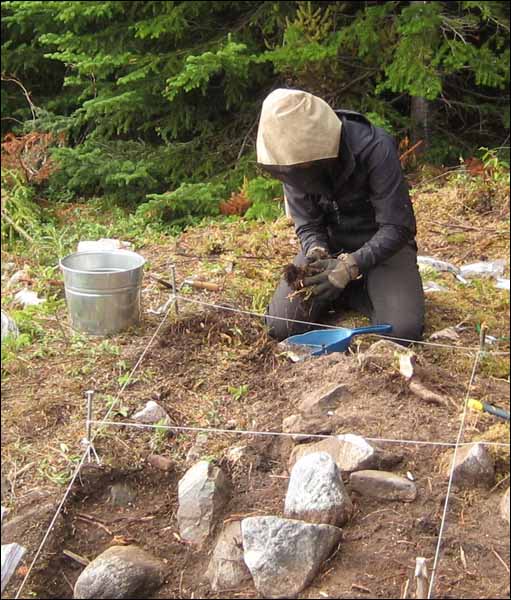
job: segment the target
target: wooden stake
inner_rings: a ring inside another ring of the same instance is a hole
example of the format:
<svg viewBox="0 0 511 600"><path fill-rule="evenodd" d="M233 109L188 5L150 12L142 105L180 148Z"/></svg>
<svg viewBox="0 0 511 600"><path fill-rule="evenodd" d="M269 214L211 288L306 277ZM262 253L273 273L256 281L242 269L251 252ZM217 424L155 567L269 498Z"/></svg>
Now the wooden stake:
<svg viewBox="0 0 511 600"><path fill-rule="evenodd" d="M426 559L423 557L417 557L416 560L415 579L416 577L416 599L428 599L428 575L426 563Z"/></svg>

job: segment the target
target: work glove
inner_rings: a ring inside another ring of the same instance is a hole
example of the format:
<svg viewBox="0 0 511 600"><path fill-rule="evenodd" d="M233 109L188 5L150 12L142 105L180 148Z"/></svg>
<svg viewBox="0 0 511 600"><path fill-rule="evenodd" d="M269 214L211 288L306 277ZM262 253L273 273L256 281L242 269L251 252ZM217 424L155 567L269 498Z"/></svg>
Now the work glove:
<svg viewBox="0 0 511 600"><path fill-rule="evenodd" d="M304 287L312 287L312 294L318 300L324 302L333 302L338 298L349 282L357 278L360 274L358 266L352 255L348 254L342 254L338 258L320 259L310 264L311 268L321 271L316 275L304 279Z"/></svg>
<svg viewBox="0 0 511 600"><path fill-rule="evenodd" d="M306 260L307 264L310 264L320 260L329 258L330 256L329 251L323 247L318 246L314 246L307 252L306 256Z"/></svg>

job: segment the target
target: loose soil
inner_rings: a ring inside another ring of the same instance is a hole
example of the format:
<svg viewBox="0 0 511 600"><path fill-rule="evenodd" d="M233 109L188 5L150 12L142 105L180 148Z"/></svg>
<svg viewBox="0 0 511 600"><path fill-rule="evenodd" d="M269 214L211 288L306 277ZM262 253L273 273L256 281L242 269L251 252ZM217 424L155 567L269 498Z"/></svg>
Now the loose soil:
<svg viewBox="0 0 511 600"><path fill-rule="evenodd" d="M377 361L360 366L359 354L329 356L291 365L259 325L249 318L211 312L200 316L184 316L168 326L146 357L145 368L157 373L150 387L137 382L129 393L136 406L151 397L158 398L178 427L191 424L264 431L280 431L283 417L291 415L304 394L317 388L317 382L344 383L349 391L343 403L343 425L338 432L353 432L373 438L454 441L459 424L459 413L466 381L446 378L438 379L435 390L451 400L446 408L429 405L410 394L396 370ZM67 598L83 567L61 553L66 549L91 560L110 545L135 542L166 561L169 569L167 581L154 598L257 598L253 587L213 595L203 579L214 539L201 550L186 544L179 537L176 520L178 481L185 471L184 458L195 436L178 434L161 442L157 452L173 458L176 466L169 474L154 469L144 461L152 451L150 434L134 429L107 430L98 440L97 451L111 465L85 468L30 582L30 590L41 598ZM344 529L344 540L312 585L301 597L400 598L405 584L413 575L415 556L433 558L447 485L437 466L446 449L385 443L383 447L398 473L413 472L419 491L418 501L410 504L386 503L355 497L356 515ZM497 555L509 564L508 534L497 513L502 487L494 491L480 490L453 493L438 580L437 598L506 598L509 586L507 574ZM285 466L293 445L289 438L244 436L233 434L210 435L202 455L215 458L233 480L235 491L223 520L255 514L282 514L288 474ZM25 522L8 528L6 541L23 540L33 554L52 512L33 490L28 493L28 506L43 506L28 520L39 524L32 537L27 535ZM116 481L130 485L137 496L131 507L114 507L110 501L110 488ZM478 379L473 394L477 397L503 395L501 383ZM470 415L468 430L472 438L488 429L494 422L490 418ZM241 444L250 447L249 455L236 464L224 458L227 447ZM241 384L249 387L242 397L227 391ZM498 458L499 475L507 473L506 456ZM234 345L235 355L227 356ZM509 407L509 394L503 405ZM431 367L434 380L438 373Z"/></svg>

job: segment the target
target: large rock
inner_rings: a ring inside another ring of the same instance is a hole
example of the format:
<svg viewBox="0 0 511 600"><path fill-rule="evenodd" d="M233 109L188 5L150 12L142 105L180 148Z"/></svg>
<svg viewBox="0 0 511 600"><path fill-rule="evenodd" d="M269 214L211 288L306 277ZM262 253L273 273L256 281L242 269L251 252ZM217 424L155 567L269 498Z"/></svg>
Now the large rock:
<svg viewBox="0 0 511 600"><path fill-rule="evenodd" d="M110 495L109 499L114 507L125 507L125 508L134 504L136 499L136 492L131 486L124 482L120 482L115 484L111 486L110 491Z"/></svg>
<svg viewBox="0 0 511 600"><path fill-rule="evenodd" d="M328 525L309 524L301 521L291 520L269 516L247 518L242 521L242 532L245 562L251 573L258 591L264 598L294 598L309 585L326 559L341 540L343 531L335 527Z"/></svg>
<svg viewBox="0 0 511 600"><path fill-rule="evenodd" d="M501 517L509 524L510 522L510 489L508 488L501 501L500 506Z"/></svg>
<svg viewBox="0 0 511 600"><path fill-rule="evenodd" d="M349 395L349 391L346 385L329 385L314 392L305 394L299 404L298 408L301 413L306 416L315 416L328 414L328 412L336 410L343 399Z"/></svg>
<svg viewBox="0 0 511 600"><path fill-rule="evenodd" d="M495 481L495 469L494 462L490 454L485 445L477 443L458 448L453 476L453 484L461 488L468 488L482 486L490 487L494 485ZM454 451L449 451L443 459L443 474L447 479L450 475Z"/></svg>
<svg viewBox="0 0 511 600"><path fill-rule="evenodd" d="M147 459L147 461L152 467L165 472L171 471L173 469L174 465L173 461L169 458L164 456L152 454Z"/></svg>
<svg viewBox="0 0 511 600"><path fill-rule="evenodd" d="M142 410L133 415L133 419L139 423L148 424L159 424L167 426L171 426L171 422L170 418L166 412L159 404L152 400L150 400Z"/></svg>
<svg viewBox="0 0 511 600"><path fill-rule="evenodd" d="M74 587L74 599L104 599L139 598L146 597L153 590L163 583L165 565L148 553L136 546L112 546L95 559L83 570Z"/></svg>
<svg viewBox="0 0 511 600"><path fill-rule="evenodd" d="M353 505L340 476L338 467L329 454L322 452L307 455L301 458L294 466L292 470L285 502L285 517L302 520L308 522L338 526L342 525L348 521L353 511Z"/></svg>
<svg viewBox="0 0 511 600"><path fill-rule="evenodd" d="M212 555L206 575L210 583L211 589L215 592L220 592L234 589L252 578L244 561L241 528L241 521L234 521L226 525L219 537Z"/></svg>
<svg viewBox="0 0 511 600"><path fill-rule="evenodd" d="M302 440L306 440L309 435L324 434L330 434L343 424L343 419L339 416L334 414L330 415L308 415L298 414L287 417L283 421L283 430L285 433L300 434L307 434L305 435L294 435L293 438L297 441Z"/></svg>
<svg viewBox="0 0 511 600"><path fill-rule="evenodd" d="M201 460L201 458L207 454L207 445L209 437L207 433L202 432L197 434L195 443L192 446L188 451L186 456L185 463L187 466L192 465Z"/></svg>
<svg viewBox="0 0 511 600"><path fill-rule="evenodd" d="M230 498L231 484L221 469L206 461L201 461L189 469L180 481L178 486L179 506L177 514L180 534L183 539L193 543L202 544L210 535L214 527L218 515Z"/></svg>
<svg viewBox="0 0 511 600"><path fill-rule="evenodd" d="M289 462L290 471L294 465L299 459L308 454L319 452L327 452L335 462L342 473L350 473L358 470L369 469L377 466L380 459L380 453L363 438L359 436L351 434L346 434L322 440L313 444L299 445L293 450Z"/></svg>
<svg viewBox="0 0 511 600"><path fill-rule="evenodd" d="M350 483L353 490L362 495L384 500L410 502L415 501L417 494L417 489L415 484L410 480L388 472L373 470L363 470L351 474L350 479Z"/></svg>

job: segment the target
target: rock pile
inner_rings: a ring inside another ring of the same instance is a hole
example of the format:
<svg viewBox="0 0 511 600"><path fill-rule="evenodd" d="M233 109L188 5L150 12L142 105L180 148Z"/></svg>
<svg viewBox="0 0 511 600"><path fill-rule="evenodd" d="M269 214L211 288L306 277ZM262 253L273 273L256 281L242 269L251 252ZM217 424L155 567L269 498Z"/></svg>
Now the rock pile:
<svg viewBox="0 0 511 600"><path fill-rule="evenodd" d="M403 458L388 454L362 437L349 433L303 444L310 435L338 429L343 401L350 392L342 385L323 387L319 392L300 398L295 414L285 419L283 427L298 444L291 450L287 466L290 475L282 513L247 517L240 520L239 514L229 517L228 507L232 493L232 485L228 476L220 466L200 458L205 455L207 436L201 433L188 453L186 463L189 468L179 482L177 520L181 540L200 548L218 532L205 576L214 594L236 590L251 581L263 598L294 598L310 585L326 561L343 541L342 527L348 527L354 512L352 496L362 505L368 498L382 502L414 502L419 492L413 476L409 473L404 477L390 470ZM161 562L135 546L110 548L87 566L76 583L75 598L115 598L140 597L161 584L165 571ZM483 444L471 444L458 449L454 469L454 483L457 487L492 486L495 482L495 463ZM257 465L249 447L242 442L226 451L224 459L231 465L231 474L244 460ZM164 410L153 402L133 418L141 422L157 422L168 419ZM147 461L152 467L166 471L173 469L172 461L154 454ZM451 476L453 455L451 450L442 457L441 469L445 477ZM509 523L509 489L500 501L501 518ZM223 526L218 527L222 513L228 514ZM383 348L395 357L396 350L388 345ZM380 354L373 352L371 360L381 359Z"/></svg>

